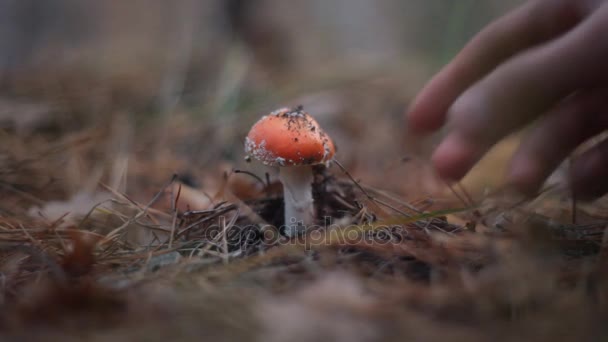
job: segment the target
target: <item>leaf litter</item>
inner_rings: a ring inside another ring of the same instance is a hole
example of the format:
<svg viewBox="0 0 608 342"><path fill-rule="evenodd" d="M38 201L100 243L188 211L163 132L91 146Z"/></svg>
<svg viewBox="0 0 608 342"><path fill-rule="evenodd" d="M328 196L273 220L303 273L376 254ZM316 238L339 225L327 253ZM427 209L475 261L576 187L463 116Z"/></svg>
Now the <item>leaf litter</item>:
<svg viewBox="0 0 608 342"><path fill-rule="evenodd" d="M151 154L136 147L154 144L144 136L134 137L137 153L128 155L129 170L112 167L112 145L102 142L112 136L112 126L65 136L57 143L40 140L25 140L10 134L3 135L0 218L0 337L6 340L24 338L120 340L198 340L202 337L218 340L310 341L437 340L596 340L606 335L605 321L607 312L605 231L607 214L600 203L578 206L576 223L569 222L572 215L569 198L562 193L550 193L535 201L520 201L501 191L475 202L460 187L452 188L459 195L450 200L429 195L407 202L403 196L357 180L347 166L315 167L314 192L318 222L306 235L291 240L282 235L282 188L275 176L218 162L198 172L165 148ZM167 137L166 146L177 146L184 130ZM128 179L127 192L119 181L110 185L112 179ZM89 186L81 190L73 186L84 179ZM169 170L187 170L172 177Z"/></svg>

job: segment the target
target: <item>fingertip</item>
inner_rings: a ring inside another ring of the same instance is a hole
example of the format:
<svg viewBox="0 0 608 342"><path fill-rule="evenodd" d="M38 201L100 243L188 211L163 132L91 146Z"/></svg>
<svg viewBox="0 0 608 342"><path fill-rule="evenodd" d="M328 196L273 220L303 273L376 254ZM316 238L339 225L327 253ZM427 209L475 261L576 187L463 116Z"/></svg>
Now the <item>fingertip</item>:
<svg viewBox="0 0 608 342"><path fill-rule="evenodd" d="M407 128L410 133L417 134L426 134L431 133L441 128L444 122L445 114L441 114L441 109L433 108L433 106L429 104L429 101L425 100L423 94L422 97L417 98L407 111L406 114Z"/></svg>
<svg viewBox="0 0 608 342"><path fill-rule="evenodd" d="M406 114L408 124L408 128L411 132L423 134L435 131L442 127L445 122L447 114L449 108L460 93L464 90L464 85L456 84L449 65L433 77L423 88L412 102L409 109Z"/></svg>
<svg viewBox="0 0 608 342"><path fill-rule="evenodd" d="M471 168L480 158L480 150L474 144L463 137L455 134L451 134L445 138L435 151L432 157L432 162L439 176L446 181L457 181L463 178Z"/></svg>
<svg viewBox="0 0 608 342"><path fill-rule="evenodd" d="M536 193L542 184L544 175L544 171L540 164L535 160L525 157L516 157L512 160L507 173L507 183L519 192L528 196L532 196Z"/></svg>
<svg viewBox="0 0 608 342"><path fill-rule="evenodd" d="M597 146L586 152L575 160L571 168L570 177L570 184L573 191L579 198L589 200L597 198L608 192L608 178L604 177L608 169L608 141L604 141Z"/></svg>

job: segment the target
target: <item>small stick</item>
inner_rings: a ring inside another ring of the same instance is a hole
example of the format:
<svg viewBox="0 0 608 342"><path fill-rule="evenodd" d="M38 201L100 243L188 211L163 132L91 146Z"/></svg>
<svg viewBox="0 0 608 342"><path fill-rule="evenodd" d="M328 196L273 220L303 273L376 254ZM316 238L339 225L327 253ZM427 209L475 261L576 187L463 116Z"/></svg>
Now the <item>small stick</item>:
<svg viewBox="0 0 608 342"><path fill-rule="evenodd" d="M181 194L181 190L182 188L180 183L179 186L178 191L177 193L174 201L172 201L173 218L172 219L171 232L170 234L168 248L172 248L173 243L175 235L176 228L177 214L178 214L177 207L177 203L179 200ZM173 195L173 190L172 193Z"/></svg>
<svg viewBox="0 0 608 342"><path fill-rule="evenodd" d="M384 206L406 217L412 217L409 214L383 201L377 199L371 195L362 187L358 181L353 178L353 177L340 162L335 159L333 160L339 167L363 194L371 201Z"/></svg>
<svg viewBox="0 0 608 342"><path fill-rule="evenodd" d="M464 199L456 190L452 185L446 182L446 186L449 188L452 193L463 205L468 206L467 200Z"/></svg>
<svg viewBox="0 0 608 342"><path fill-rule="evenodd" d="M264 186L262 187L266 188L267 185L266 184L261 178L252 172L244 170L234 169L233 172L238 174L239 173L247 174L248 175L254 178Z"/></svg>
<svg viewBox="0 0 608 342"><path fill-rule="evenodd" d="M469 202L464 204L466 205L471 206L474 206L475 202L469 193L466 189L462 184L461 182L457 182L456 184L457 186L464 195L464 196L467 200Z"/></svg>

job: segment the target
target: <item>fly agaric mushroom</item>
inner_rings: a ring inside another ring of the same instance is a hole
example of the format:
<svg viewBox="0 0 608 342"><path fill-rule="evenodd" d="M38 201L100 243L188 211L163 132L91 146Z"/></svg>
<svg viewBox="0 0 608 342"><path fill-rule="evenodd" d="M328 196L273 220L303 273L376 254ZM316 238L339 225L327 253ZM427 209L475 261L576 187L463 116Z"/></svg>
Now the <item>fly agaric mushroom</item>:
<svg viewBox="0 0 608 342"><path fill-rule="evenodd" d="M334 144L327 134L322 130L316 120L312 117L300 106L294 109L281 108L261 118L251 129L245 141L245 149L246 153L266 165L279 167L279 178L282 183L284 191L285 217L285 234L292 237L314 222L315 217L312 193L312 184L314 180L312 165L328 163L333 157L335 152Z"/></svg>

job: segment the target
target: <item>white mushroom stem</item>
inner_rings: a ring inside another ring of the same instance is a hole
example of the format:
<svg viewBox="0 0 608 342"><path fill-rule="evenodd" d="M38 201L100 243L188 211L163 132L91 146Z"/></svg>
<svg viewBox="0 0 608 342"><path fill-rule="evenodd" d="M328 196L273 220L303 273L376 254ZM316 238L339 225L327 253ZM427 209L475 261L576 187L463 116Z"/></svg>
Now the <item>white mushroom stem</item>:
<svg viewBox="0 0 608 342"><path fill-rule="evenodd" d="M308 226L314 223L315 218L312 192L312 184L314 180L313 172L311 166L293 166L289 167L280 167L279 178L283 185L284 191L285 217L285 234L291 237L302 231Z"/></svg>

